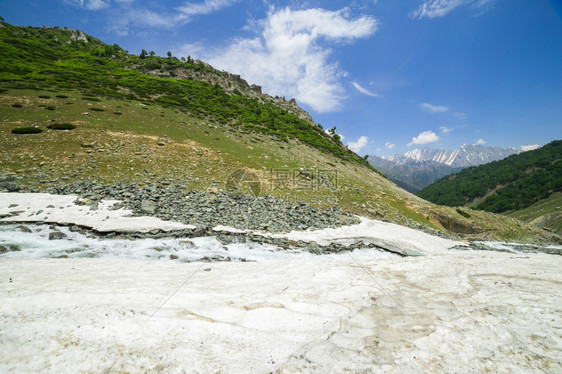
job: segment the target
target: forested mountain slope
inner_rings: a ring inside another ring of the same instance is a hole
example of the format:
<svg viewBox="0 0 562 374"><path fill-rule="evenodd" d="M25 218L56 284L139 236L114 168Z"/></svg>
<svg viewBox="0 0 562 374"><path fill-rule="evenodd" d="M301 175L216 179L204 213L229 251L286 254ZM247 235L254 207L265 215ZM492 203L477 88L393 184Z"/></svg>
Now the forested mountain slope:
<svg viewBox="0 0 562 374"><path fill-rule="evenodd" d="M441 179L417 193L418 196L438 204L450 206L466 206L497 213L520 210L549 197L556 192L562 191L562 141L558 140L550 143L539 149L511 156L505 159L476 167L472 167L450 176Z"/></svg>

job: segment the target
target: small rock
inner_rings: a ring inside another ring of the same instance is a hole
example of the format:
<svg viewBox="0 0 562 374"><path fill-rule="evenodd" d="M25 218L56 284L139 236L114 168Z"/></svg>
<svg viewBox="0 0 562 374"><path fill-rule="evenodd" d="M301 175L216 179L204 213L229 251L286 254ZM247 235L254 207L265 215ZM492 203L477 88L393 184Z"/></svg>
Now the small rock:
<svg viewBox="0 0 562 374"><path fill-rule="evenodd" d="M0 245L0 254L6 253L9 252L16 252L21 250L19 246L12 244L8 244L6 245Z"/></svg>
<svg viewBox="0 0 562 374"><path fill-rule="evenodd" d="M180 244L181 245L187 248L192 249L190 248L195 248L195 244L192 241L188 240L183 240L179 242Z"/></svg>
<svg viewBox="0 0 562 374"><path fill-rule="evenodd" d="M32 233L32 230L29 228L25 226L21 225L16 228L16 229L21 232L28 233Z"/></svg>
<svg viewBox="0 0 562 374"><path fill-rule="evenodd" d="M49 233L49 240L61 240L66 238L67 237L66 234L63 233L58 231L53 232Z"/></svg>

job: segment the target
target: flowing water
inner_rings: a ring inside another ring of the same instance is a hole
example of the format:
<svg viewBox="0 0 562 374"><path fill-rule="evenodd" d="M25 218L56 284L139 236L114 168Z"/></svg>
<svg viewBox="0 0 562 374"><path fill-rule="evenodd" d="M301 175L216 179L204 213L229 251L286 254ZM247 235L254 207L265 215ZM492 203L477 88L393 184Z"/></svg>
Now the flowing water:
<svg viewBox="0 0 562 374"><path fill-rule="evenodd" d="M68 227L42 224L27 224L23 227L29 228L31 232L21 231L22 225L0 225L0 246L6 247L14 244L19 250L0 253L0 258L127 258L145 260L154 260L184 262L203 261L258 261L291 257L312 257L317 256L300 248L282 249L274 245L249 242L224 244L215 237L147 239L120 239L106 238L70 231ZM396 255L374 249L354 250L354 257L361 258L385 258L396 257ZM49 235L57 232L63 233L64 238L60 239L50 240ZM328 256L341 256L342 254Z"/></svg>

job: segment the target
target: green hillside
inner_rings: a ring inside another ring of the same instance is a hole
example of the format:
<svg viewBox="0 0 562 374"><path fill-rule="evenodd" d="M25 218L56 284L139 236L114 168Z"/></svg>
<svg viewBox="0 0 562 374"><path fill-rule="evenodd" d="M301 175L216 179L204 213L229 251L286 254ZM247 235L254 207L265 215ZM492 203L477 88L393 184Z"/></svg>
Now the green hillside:
<svg viewBox="0 0 562 374"><path fill-rule="evenodd" d="M437 204L451 206L467 206L486 211L500 213L521 210L562 190L562 141L554 141L539 149L511 156L505 159L487 164L466 169L456 174L442 178L421 191L417 195Z"/></svg>
<svg viewBox="0 0 562 374"><path fill-rule="evenodd" d="M137 57L115 45L108 45L79 31L60 28L16 27L0 21L0 191L16 184L26 191L54 191L61 186L79 181L95 184L130 183L140 190L154 185L181 185L185 191L227 189L228 176L242 169L256 176L260 182L260 193L299 205L302 201L325 209L337 205L347 212L419 228L428 228L475 238L523 240L548 236L541 230L520 224L517 220L466 209L468 216L450 208L434 205L403 190L374 170L364 159L347 149L336 136L331 137L291 100L263 95L260 88L249 84L233 74L217 71L207 64L189 58L159 57L142 50ZM254 193L253 189L241 192Z"/></svg>
<svg viewBox="0 0 562 374"><path fill-rule="evenodd" d="M220 124L245 128L279 137L283 140L295 138L344 159L348 159L368 165L365 161L343 146L340 142L326 134L320 126L311 124L270 102L260 102L247 97L235 88L227 92L219 83L213 84L206 81L187 79L173 79L180 72L191 71L195 74L206 73L219 77L223 74L204 63L189 58L181 60L175 57L162 58L142 51L139 56L129 54L117 45L107 45L96 39L77 31L57 28L28 28L15 27L4 23L0 31L0 54L4 56L0 76L3 87L26 88L72 89L81 91L84 96L120 100L130 100L175 108L194 117L211 120ZM167 72L158 76L146 74L151 71Z"/></svg>

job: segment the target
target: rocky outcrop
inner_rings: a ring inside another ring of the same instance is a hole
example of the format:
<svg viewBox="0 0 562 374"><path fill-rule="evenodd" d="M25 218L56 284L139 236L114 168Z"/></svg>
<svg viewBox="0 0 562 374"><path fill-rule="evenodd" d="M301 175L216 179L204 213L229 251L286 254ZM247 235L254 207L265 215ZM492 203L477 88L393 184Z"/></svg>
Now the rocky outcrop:
<svg viewBox="0 0 562 374"><path fill-rule="evenodd" d="M239 93L245 96L263 102L269 102L306 121L313 126L317 125L309 113L299 107L294 97L288 101L284 98L280 97L273 97L267 94L262 93L262 87L255 84L251 85L238 74L232 74L228 72L215 70L209 65L198 60L194 60L195 65L201 63L210 69L191 69L184 67L177 68L172 70L164 69L160 69L144 71L144 73L155 76L164 77L172 77L180 79L187 79L191 80L204 81L214 85L217 84L224 90L231 93Z"/></svg>
<svg viewBox="0 0 562 374"><path fill-rule="evenodd" d="M467 235L478 234L484 231L480 228L476 227L469 219L462 217L456 217L440 213L432 212L432 218L437 221L440 225L448 231L456 234Z"/></svg>

